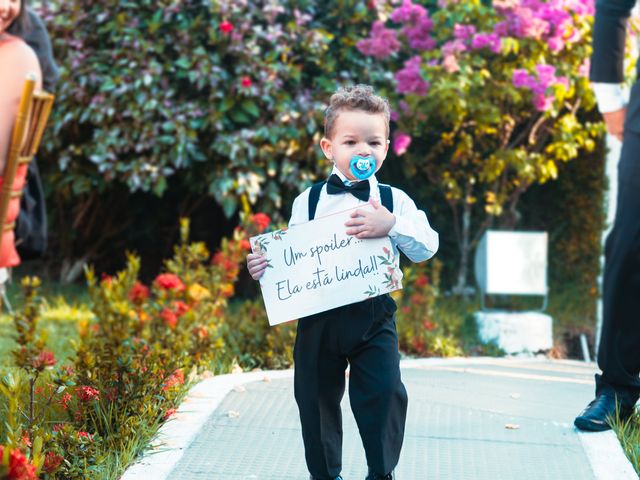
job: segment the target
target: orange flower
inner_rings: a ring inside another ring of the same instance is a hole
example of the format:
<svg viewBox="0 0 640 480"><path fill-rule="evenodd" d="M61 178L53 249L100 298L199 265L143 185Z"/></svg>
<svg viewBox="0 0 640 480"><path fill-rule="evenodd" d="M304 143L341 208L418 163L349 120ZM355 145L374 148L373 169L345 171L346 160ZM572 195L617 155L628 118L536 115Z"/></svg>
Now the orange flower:
<svg viewBox="0 0 640 480"><path fill-rule="evenodd" d="M240 247L244 250L249 250L251 249L251 245L248 239L242 239L240 242Z"/></svg>
<svg viewBox="0 0 640 480"><path fill-rule="evenodd" d="M176 369L173 373L167 380L165 384L162 388L163 390L167 390L175 386L184 384L184 372L180 369Z"/></svg>
<svg viewBox="0 0 640 480"><path fill-rule="evenodd" d="M223 284L220 289L220 292L223 297L228 298L234 295L234 288L233 284L229 283L226 284Z"/></svg>
<svg viewBox="0 0 640 480"><path fill-rule="evenodd" d="M271 222L270 217L263 213L258 213L251 216L251 221L257 228L259 233L261 233L268 227Z"/></svg>
<svg viewBox="0 0 640 480"><path fill-rule="evenodd" d="M185 290L185 286L181 279L177 275L170 273L165 273L157 276L154 282L158 287L164 290L174 290L180 292Z"/></svg>

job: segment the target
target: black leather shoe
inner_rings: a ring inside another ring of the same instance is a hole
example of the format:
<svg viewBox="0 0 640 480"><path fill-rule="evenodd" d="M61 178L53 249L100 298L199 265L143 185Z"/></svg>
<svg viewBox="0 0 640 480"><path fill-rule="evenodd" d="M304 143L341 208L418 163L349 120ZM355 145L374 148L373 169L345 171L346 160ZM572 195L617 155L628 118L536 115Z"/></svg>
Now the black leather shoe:
<svg viewBox="0 0 640 480"><path fill-rule="evenodd" d="M590 431L603 431L611 429L611 422L618 418L623 421L629 418L633 412L633 407L624 406L617 402L614 395L610 394L600 394L575 418L574 423L575 427L581 430Z"/></svg>
<svg viewBox="0 0 640 480"><path fill-rule="evenodd" d="M385 475L376 474L370 470L365 480L395 480L396 478L393 471Z"/></svg>

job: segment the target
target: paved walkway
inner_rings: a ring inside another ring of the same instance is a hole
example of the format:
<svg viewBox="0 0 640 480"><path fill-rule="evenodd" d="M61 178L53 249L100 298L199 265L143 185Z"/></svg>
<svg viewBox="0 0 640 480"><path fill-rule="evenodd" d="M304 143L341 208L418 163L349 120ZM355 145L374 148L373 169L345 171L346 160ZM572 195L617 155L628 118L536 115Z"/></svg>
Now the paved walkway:
<svg viewBox="0 0 640 480"><path fill-rule="evenodd" d="M638 478L622 451L613 433L578 434L572 425L573 417L592 398L594 365L580 362L539 359L432 359L403 361L402 372L409 396L408 420L402 456L396 471L399 480L592 480L633 480ZM297 409L293 398L292 371L221 376L206 380L195 387L175 418L164 426L154 451L128 470L122 480L199 480L307 480ZM345 480L364 479L366 472L365 457L346 395L343 401L344 425L343 472Z"/></svg>

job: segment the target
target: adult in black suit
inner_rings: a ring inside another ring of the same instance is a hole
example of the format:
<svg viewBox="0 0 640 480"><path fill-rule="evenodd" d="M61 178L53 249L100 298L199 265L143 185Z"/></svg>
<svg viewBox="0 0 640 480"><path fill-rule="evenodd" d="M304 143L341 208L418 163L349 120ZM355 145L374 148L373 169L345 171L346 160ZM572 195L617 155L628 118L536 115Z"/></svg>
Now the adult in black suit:
<svg viewBox="0 0 640 480"><path fill-rule="evenodd" d="M16 232L16 245L19 251L21 258L25 259L34 256L42 255L47 248L48 232L45 198L38 166L35 157L29 165L29 170L21 201L21 212L17 219ZM42 72L44 89L53 93L59 78L58 67L54 59L50 39L44 24L40 17L29 7L27 11L28 20L24 26L15 24L9 29L10 33L22 38L36 53Z"/></svg>
<svg viewBox="0 0 640 480"><path fill-rule="evenodd" d="M637 79L631 90L627 106L620 85L623 80L623 64L627 20L636 0L597 0L593 38L593 49L590 76L608 131L623 142L618 169L618 196L614 224L605 244L605 262L603 282L603 320L598 360L602 375L596 375L596 397L575 420L575 426L582 430L598 431L610 429L610 419L618 416L624 420L630 416L640 395L640 151L640 83Z"/></svg>

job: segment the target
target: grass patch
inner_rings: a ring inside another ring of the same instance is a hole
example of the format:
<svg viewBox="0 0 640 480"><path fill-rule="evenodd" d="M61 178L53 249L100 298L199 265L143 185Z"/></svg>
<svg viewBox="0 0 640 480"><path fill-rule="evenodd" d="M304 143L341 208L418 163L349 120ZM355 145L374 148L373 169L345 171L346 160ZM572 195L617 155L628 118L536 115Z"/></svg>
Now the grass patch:
<svg viewBox="0 0 640 480"><path fill-rule="evenodd" d="M619 439L623 449L637 473L640 475L640 415L637 411L628 420L623 422L618 419L614 422L613 428Z"/></svg>

